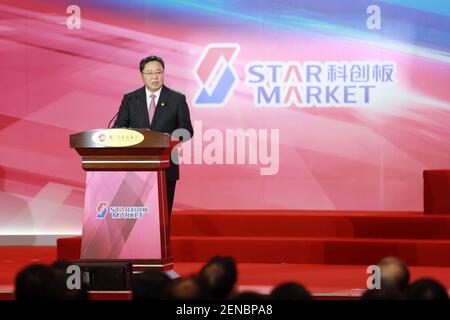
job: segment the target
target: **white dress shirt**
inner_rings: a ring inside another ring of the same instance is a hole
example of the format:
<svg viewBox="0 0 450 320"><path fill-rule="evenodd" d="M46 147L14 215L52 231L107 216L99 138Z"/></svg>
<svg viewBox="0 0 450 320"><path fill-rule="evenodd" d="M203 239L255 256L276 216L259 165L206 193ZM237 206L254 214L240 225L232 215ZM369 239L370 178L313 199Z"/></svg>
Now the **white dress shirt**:
<svg viewBox="0 0 450 320"><path fill-rule="evenodd" d="M150 96L151 94L155 94L155 108L158 104L158 102L162 88L162 86L158 91L154 92L150 92L145 86L146 96L147 110L149 110L151 98Z"/></svg>

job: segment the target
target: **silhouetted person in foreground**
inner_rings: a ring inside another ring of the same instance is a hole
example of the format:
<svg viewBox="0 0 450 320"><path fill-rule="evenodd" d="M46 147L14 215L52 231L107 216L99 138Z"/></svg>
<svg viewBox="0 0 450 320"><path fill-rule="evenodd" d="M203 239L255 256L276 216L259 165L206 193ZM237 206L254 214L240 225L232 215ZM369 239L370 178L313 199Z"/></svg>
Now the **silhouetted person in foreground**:
<svg viewBox="0 0 450 320"><path fill-rule="evenodd" d="M381 280L380 284L382 289L386 287L392 291L394 288L402 294L405 294L409 284L410 277L410 273L408 268L406 264L401 260L397 258L393 257L386 257L381 260L378 264L380 268L381 276Z"/></svg>
<svg viewBox="0 0 450 320"><path fill-rule="evenodd" d="M49 286L51 282L52 278L52 273L51 268L43 264L34 264L25 267L16 275L15 284L15 294L16 300L21 301L38 301L49 300L50 296L50 291Z"/></svg>
<svg viewBox="0 0 450 320"><path fill-rule="evenodd" d="M403 293L399 291L397 287L390 286L386 286L379 289L367 289L361 297L361 300L405 300L405 297Z"/></svg>
<svg viewBox="0 0 450 320"><path fill-rule="evenodd" d="M294 282L288 282L277 285L275 288L273 288L270 294L270 299L275 300L312 300L312 297L309 291L305 287L298 283Z"/></svg>
<svg viewBox="0 0 450 320"><path fill-rule="evenodd" d="M240 301L244 300L268 300L269 297L266 295L259 293L255 291L243 291L232 295L229 299L230 300L236 300Z"/></svg>
<svg viewBox="0 0 450 320"><path fill-rule="evenodd" d="M204 289L201 285L196 277L192 276L183 278L172 281L172 282L168 289L163 298L165 300L198 300L207 299L210 297L206 293Z"/></svg>
<svg viewBox="0 0 450 320"><path fill-rule="evenodd" d="M171 279L164 273L160 271L154 270L148 270L140 274L133 275L133 300L158 300L162 298L168 289L171 284Z"/></svg>
<svg viewBox="0 0 450 320"><path fill-rule="evenodd" d="M409 300L449 300L447 289L438 282L432 279L428 278L424 278L415 281L408 287L406 297Z"/></svg>
<svg viewBox="0 0 450 320"><path fill-rule="evenodd" d="M204 267L200 271L198 278L200 283L208 292L212 299L226 299L235 292L237 283L237 268L235 260L231 257L225 257L217 256L210 259Z"/></svg>

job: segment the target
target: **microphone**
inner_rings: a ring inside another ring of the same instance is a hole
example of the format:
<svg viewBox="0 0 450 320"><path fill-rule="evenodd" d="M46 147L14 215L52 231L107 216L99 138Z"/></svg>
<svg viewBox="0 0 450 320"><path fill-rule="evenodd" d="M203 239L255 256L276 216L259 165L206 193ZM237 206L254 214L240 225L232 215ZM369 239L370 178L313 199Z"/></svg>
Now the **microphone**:
<svg viewBox="0 0 450 320"><path fill-rule="evenodd" d="M119 114L119 110L109 122L108 125L108 127L109 129L112 122L117 116Z"/></svg>

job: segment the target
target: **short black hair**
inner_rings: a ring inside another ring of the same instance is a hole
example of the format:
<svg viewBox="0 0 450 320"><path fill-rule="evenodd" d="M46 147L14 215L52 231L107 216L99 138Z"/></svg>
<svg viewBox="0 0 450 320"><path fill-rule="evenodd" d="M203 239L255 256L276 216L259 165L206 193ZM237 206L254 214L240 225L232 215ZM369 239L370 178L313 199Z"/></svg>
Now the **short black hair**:
<svg viewBox="0 0 450 320"><path fill-rule="evenodd" d="M51 269L47 265L41 264L33 264L25 267L16 275L15 282L15 296L18 301L25 300L31 301L36 300L48 300L50 295L49 285L52 280L52 273Z"/></svg>
<svg viewBox="0 0 450 320"><path fill-rule="evenodd" d="M273 300L312 300L312 297L310 293L302 284L295 282L287 282L278 285L271 290L270 297Z"/></svg>
<svg viewBox="0 0 450 320"><path fill-rule="evenodd" d="M213 299L225 299L232 293L233 289L237 282L237 268L235 259L229 256L214 256L201 268L199 275L199 280L202 285L207 288Z"/></svg>
<svg viewBox="0 0 450 320"><path fill-rule="evenodd" d="M442 284L435 280L430 278L423 278L418 280L417 280L410 285L407 291L406 296L408 300L450 300L448 295L447 290Z"/></svg>
<svg viewBox="0 0 450 320"><path fill-rule="evenodd" d="M162 66L164 71L165 67L165 65L163 60L161 57L153 55L150 56L146 57L140 61L140 66L139 64L140 70L140 72L142 72L146 64L153 61L158 61Z"/></svg>
<svg viewBox="0 0 450 320"><path fill-rule="evenodd" d="M171 284L171 280L168 275L160 271L151 269L139 274L133 275L133 286L132 290L133 294L133 300L156 300L161 299Z"/></svg>

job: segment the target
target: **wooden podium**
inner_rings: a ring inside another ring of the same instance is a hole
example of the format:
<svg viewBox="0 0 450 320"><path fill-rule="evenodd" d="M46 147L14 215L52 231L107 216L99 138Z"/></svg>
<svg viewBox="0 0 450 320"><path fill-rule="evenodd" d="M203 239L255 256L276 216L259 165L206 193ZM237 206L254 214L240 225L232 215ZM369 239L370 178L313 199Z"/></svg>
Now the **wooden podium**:
<svg viewBox="0 0 450 320"><path fill-rule="evenodd" d="M70 147L75 149L81 156L82 168L87 171L84 214L80 259L85 260L128 260L133 264L133 271L140 271L150 268L161 270L174 276L173 261L170 250L170 231L167 202L165 169L169 167L171 150L180 141L171 141L170 135L145 129L98 129L70 135Z"/></svg>

